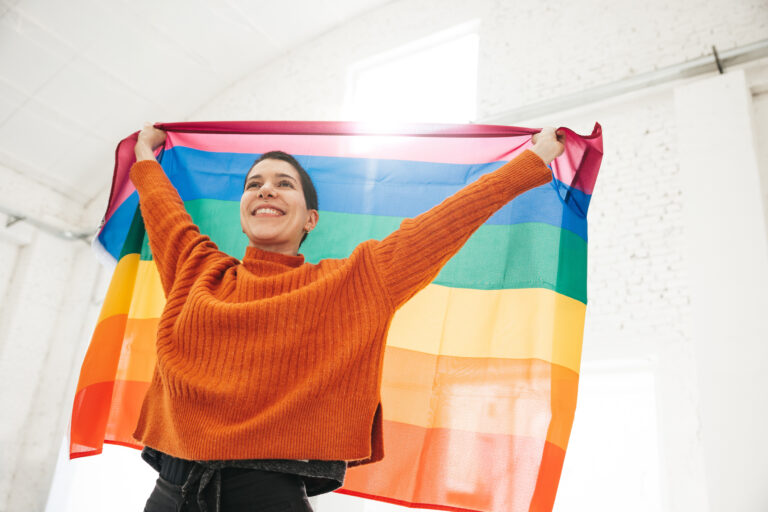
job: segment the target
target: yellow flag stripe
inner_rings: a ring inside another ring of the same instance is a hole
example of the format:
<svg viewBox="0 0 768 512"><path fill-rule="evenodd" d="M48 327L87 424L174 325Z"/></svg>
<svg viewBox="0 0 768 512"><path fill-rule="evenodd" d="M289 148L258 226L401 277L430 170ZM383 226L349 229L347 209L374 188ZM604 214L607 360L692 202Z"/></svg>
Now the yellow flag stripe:
<svg viewBox="0 0 768 512"><path fill-rule="evenodd" d="M484 290L453 288L431 284L420 292L397 312L390 327L387 345L429 354L468 357L521 359L540 359L579 372L579 367L586 306L581 302L548 289L538 288L495 290ZM116 295L137 291L143 299L140 304L131 304L127 315L132 319L160 318L165 301L164 295L154 261L140 261L137 266L135 283L123 282ZM129 309L122 303L115 313Z"/></svg>

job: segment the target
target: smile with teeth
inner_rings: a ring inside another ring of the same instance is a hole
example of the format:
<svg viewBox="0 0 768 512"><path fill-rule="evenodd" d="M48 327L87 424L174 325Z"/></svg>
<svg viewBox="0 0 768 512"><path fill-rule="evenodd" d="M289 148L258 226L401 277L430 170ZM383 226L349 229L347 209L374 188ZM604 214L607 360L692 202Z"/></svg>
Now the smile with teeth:
<svg viewBox="0 0 768 512"><path fill-rule="evenodd" d="M281 211L270 207L260 207L255 210L253 214L259 216L281 216L285 214Z"/></svg>

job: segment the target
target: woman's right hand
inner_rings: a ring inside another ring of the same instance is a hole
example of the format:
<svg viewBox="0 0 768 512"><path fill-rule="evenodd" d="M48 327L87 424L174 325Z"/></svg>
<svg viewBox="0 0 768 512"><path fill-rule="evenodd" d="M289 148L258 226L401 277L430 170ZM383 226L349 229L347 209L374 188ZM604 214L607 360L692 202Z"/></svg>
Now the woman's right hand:
<svg viewBox="0 0 768 512"><path fill-rule="evenodd" d="M538 133L534 134L531 140L533 143L531 150L535 153L548 165L556 158L561 155L564 151L565 133L561 130L556 131L554 127L545 127Z"/></svg>
<svg viewBox="0 0 768 512"><path fill-rule="evenodd" d="M144 160L155 160L154 150L165 142L166 138L166 132L156 128L148 122L139 133L136 145L135 146L135 152L137 161Z"/></svg>

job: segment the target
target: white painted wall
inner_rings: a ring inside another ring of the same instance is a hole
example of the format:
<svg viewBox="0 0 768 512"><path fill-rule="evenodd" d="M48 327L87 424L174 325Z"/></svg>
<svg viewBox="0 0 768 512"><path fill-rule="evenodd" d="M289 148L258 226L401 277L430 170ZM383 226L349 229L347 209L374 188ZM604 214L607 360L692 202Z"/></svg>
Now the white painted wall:
<svg viewBox="0 0 768 512"><path fill-rule="evenodd" d="M698 290L688 243L691 225L683 210L692 191L687 172L691 164L680 133L691 126L681 122L675 88L693 86L704 79L693 79L539 119L509 119L507 123L530 126L567 125L585 134L597 120L603 125L606 153L590 210L589 298L579 403L557 503L557 510L624 510L705 511L765 509L767 492L754 484L747 493L730 478L720 479L718 466L738 464L758 482L768 477L766 468L748 452L729 453L731 437L717 435L720 416L727 415L735 428L750 421L755 433L766 424L766 408L758 393L768 385L753 366L719 365L718 352L739 345L739 355L759 366L759 329L728 345L694 326L703 316L696 303L717 290ZM714 43L721 51L767 37L768 7L764 0L649 2L595 0L570 4L443 0L399 0L361 16L249 74L191 113L188 119L340 119L344 103L348 68L358 61L476 18L479 22L480 50L477 108L479 120L521 106L705 55ZM69 417L80 362L90 335L106 279L95 271L96 262L84 245L56 240L18 224L6 230L0 220L0 299L0 411L15 411L0 426L0 510L42 510ZM735 136L753 137L754 161L745 176L761 171L760 191L751 198L750 228L733 242L744 246L766 244L755 220L768 197L768 108L768 64L747 67L744 84L723 102L740 101L741 114L724 117ZM27 177L0 173L0 203L26 205L60 220L89 227L98 224L107 197L81 206ZM87 505L76 476L88 462L62 460L49 510L95 510L104 505L97 500ZM147 467L134 452L135 469L128 469L122 452L118 457L123 472L134 472L137 493L148 495ZM327 495L316 502L318 511L364 510L346 498ZM684 90L693 104L710 109L710 94L694 88ZM753 380L734 403L725 402L725 392L748 377ZM134 499L109 505L113 509L136 510ZM751 399L751 417L732 417ZM704 162L702 172L717 173L715 159ZM739 507L725 506L727 498L740 494ZM386 510L385 506L369 503L365 511ZM743 106L752 93L758 93L750 107ZM761 299L760 290L751 290L753 299ZM728 316L716 320L727 326Z"/></svg>
<svg viewBox="0 0 768 512"><path fill-rule="evenodd" d="M669 511L708 510L701 442L697 436L699 400L692 342L687 319L690 315L690 291L686 271L682 194L683 184L679 170L672 86L659 87L568 112L522 121L526 126L563 125L580 127L582 134L596 119L604 128L605 154L589 211L588 301L577 412L556 503L557 510L662 510Z"/></svg>
<svg viewBox="0 0 768 512"><path fill-rule="evenodd" d="M755 85L751 86L753 91L752 102L753 113L752 120L754 125L753 130L758 169L760 173L760 187L764 209L764 216L766 228L768 230L768 142L768 121L768 87L768 69L764 69L763 75L753 77L753 82L763 84L762 86Z"/></svg>
<svg viewBox="0 0 768 512"><path fill-rule="evenodd" d="M744 73L734 72L678 87L675 93L681 175L684 183L683 192L687 246L687 263L692 297L691 332L698 372L702 445L710 500L713 510L765 510L768 504L764 483L768 470L768 446L758 441L763 435L768 414L762 391L768 388L765 364L768 359L768 324L764 321L768 307L768 246L755 148L757 141L752 135L754 109Z"/></svg>
<svg viewBox="0 0 768 512"><path fill-rule="evenodd" d="M763 0L687 0L676 2L653 0L640 3L623 0L590 0L586 2L509 2L494 0L399 0L365 14L311 42L295 49L245 77L217 95L190 116L190 120L245 119L338 119L344 103L347 69L358 61L474 19L480 20L480 55L477 105L479 120L521 106L711 54L712 44L721 51L765 38L768 31L768 8Z"/></svg>
<svg viewBox="0 0 768 512"><path fill-rule="evenodd" d="M0 510L42 510L51 482L56 456L69 419L80 365L98 313L98 298L104 295L95 281L103 272L95 263L88 244L63 240L19 222L9 227L0 227L0 255L3 269L0 273L0 384L0 410L4 411L0 427ZM0 214L0 226L5 226L6 217ZM35 190L31 184L25 191ZM31 197L28 206L34 206Z"/></svg>

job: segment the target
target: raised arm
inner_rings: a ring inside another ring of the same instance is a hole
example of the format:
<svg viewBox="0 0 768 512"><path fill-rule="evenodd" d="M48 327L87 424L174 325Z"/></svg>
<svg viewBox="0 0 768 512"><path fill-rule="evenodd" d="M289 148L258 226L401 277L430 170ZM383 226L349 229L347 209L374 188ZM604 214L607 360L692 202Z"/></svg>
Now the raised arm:
<svg viewBox="0 0 768 512"><path fill-rule="evenodd" d="M399 229L380 242L374 249L374 258L394 307L398 307L435 278L440 270L478 228L494 213L521 193L551 181L551 171L546 165L563 152L562 135L558 139L553 128L547 128L534 138L535 145L498 169L483 176L426 212L414 218L404 220Z"/></svg>
<svg viewBox="0 0 768 512"><path fill-rule="evenodd" d="M169 293L183 265L190 263L200 269L209 256L219 252L217 247L207 236L202 235L186 210L178 193L155 158L153 150L165 141L165 132L148 125L140 132L135 149L137 161L130 169L130 178L138 192L141 211L154 261L158 269L165 294Z"/></svg>

